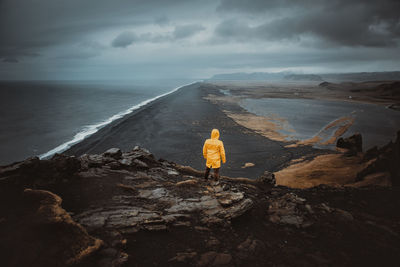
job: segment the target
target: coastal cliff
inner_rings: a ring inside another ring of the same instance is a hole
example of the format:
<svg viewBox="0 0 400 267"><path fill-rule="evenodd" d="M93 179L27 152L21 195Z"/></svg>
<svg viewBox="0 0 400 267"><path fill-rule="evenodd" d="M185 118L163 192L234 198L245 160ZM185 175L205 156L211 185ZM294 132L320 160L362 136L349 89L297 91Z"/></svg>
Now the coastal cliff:
<svg viewBox="0 0 400 267"><path fill-rule="evenodd" d="M86 154L79 157L58 155L48 160L32 158L0 168L0 233L2 237L0 243L2 266L171 266L220 266L267 266L271 265L292 266L361 266L392 265L399 260L400 240L399 209L400 205L399 174L398 162L400 141L399 136L395 143L363 153L364 160L369 162L358 178L360 182L376 174L386 173L390 177L392 186L344 187L331 187L323 185L306 189L297 189L276 185L274 174L266 172L257 179L223 177L218 181L204 181L203 173L190 167L155 158L148 150L138 147L126 152L113 148L101 154ZM339 141L341 146L346 148L345 157L357 153L357 137Z"/></svg>

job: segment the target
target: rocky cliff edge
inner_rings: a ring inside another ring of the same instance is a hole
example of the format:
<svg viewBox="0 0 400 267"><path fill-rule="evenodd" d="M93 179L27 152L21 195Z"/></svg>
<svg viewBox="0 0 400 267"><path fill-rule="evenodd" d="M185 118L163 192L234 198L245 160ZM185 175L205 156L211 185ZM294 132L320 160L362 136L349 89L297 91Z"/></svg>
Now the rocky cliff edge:
<svg viewBox="0 0 400 267"><path fill-rule="evenodd" d="M202 172L161 159L157 160L147 149L136 147L131 151L123 152L115 147L99 155L84 155L78 158L56 154L51 160L31 159L0 168L0 249L2 266L183 266L264 266L268 265L293 266L374 265L383 264L388 266L398 262L400 253L400 191L398 187L368 187L360 188L320 186L308 189L294 189L274 185L274 175L267 172L257 180L223 177L218 181L204 180ZM379 163L379 155L370 153Z"/></svg>

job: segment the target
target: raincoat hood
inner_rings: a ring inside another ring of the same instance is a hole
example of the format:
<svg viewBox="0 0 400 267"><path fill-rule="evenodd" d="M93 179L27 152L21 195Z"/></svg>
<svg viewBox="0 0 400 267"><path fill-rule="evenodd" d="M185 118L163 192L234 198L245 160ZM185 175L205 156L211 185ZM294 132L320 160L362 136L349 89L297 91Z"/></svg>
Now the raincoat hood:
<svg viewBox="0 0 400 267"><path fill-rule="evenodd" d="M226 161L225 151L223 143L221 140L218 140L220 136L219 130L217 129L213 129L211 133L211 139L207 139L205 142L203 146L203 155L206 160L206 164L207 168L220 168L221 164L221 159L224 164Z"/></svg>
<svg viewBox="0 0 400 267"><path fill-rule="evenodd" d="M220 135L219 132L219 130L217 129L213 129L211 133L211 139L215 139L218 140Z"/></svg>

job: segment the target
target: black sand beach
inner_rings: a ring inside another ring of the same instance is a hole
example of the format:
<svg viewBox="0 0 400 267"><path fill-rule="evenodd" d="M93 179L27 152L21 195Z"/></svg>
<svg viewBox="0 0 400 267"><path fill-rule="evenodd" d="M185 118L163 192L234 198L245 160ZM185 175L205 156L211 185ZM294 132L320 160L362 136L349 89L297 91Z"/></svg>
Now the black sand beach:
<svg viewBox="0 0 400 267"><path fill-rule="evenodd" d="M183 165L188 165L201 170L205 167L202 155L202 146L205 139L209 138L211 130L216 127L221 133L221 139L224 143L227 156L227 164L222 166L222 175L227 175L233 177L244 177L255 178L261 175L265 170L272 171L277 171L293 159L305 156L312 156L325 152L310 147L284 148L285 143L273 141L239 125L223 113L221 109L226 107L213 104L203 98L210 93L217 95L221 93L217 90L203 83L197 83L182 88L173 94L166 96L107 126L91 136L67 150L65 154L78 156L87 153L101 153L112 147L117 147L125 151L132 149L136 145L149 149L156 157L174 161ZM242 168L246 162L254 163L255 167Z"/></svg>

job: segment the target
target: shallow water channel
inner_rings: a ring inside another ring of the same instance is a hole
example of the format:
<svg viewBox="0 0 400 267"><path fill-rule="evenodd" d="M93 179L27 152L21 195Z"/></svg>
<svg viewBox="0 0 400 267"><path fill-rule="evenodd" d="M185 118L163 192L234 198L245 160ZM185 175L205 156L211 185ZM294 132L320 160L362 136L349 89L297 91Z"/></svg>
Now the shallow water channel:
<svg viewBox="0 0 400 267"><path fill-rule="evenodd" d="M326 127L331 123L342 118L348 123L350 120L353 123L342 136L346 137L358 132L362 134L363 140L363 149L366 150L376 145L382 146L395 139L397 131L400 130L400 112L379 105L362 103L323 100L303 99L263 98L265 99L244 99L239 104L247 111L257 115L266 117L282 126L278 132L287 136L286 140L306 140L322 133L325 135L333 135L340 123L334 127ZM334 143L323 147L330 147L334 147ZM315 145L319 148L323 145Z"/></svg>

